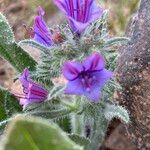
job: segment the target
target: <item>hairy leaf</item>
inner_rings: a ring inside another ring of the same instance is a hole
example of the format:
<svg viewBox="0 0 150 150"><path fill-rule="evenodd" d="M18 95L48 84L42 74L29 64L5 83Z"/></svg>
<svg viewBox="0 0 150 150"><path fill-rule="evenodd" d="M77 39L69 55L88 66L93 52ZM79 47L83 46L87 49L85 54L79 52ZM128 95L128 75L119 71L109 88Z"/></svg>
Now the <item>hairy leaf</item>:
<svg viewBox="0 0 150 150"><path fill-rule="evenodd" d="M0 55L8 61L17 71L22 72L24 68L28 67L30 70L34 70L36 66L36 63L34 59L18 45L15 41L12 29L11 28L8 23L8 22L4 16L0 13Z"/></svg>
<svg viewBox="0 0 150 150"><path fill-rule="evenodd" d="M19 102L17 98L8 91L6 91L5 96L5 110L8 117L10 117L15 114L22 111L22 109L20 105L19 106Z"/></svg>
<svg viewBox="0 0 150 150"><path fill-rule="evenodd" d="M56 125L41 119L30 117L29 118L21 116L18 116L13 120L9 126L7 133L5 142L4 146L4 150L14 149L15 150L39 150L39 149L43 150L47 150L49 149L54 150L58 150L62 149L67 150L82 150L82 147L79 146L69 139L65 133Z"/></svg>
<svg viewBox="0 0 150 150"><path fill-rule="evenodd" d="M118 45L121 44L119 45L124 44L128 42L129 42L129 38L125 37L115 37L110 39L109 39L105 41L104 47L106 48L107 47L116 46L114 45Z"/></svg>
<svg viewBox="0 0 150 150"><path fill-rule="evenodd" d="M107 104L104 111L105 118L110 121L114 118L118 118L122 120L120 121L124 121L125 123L129 123L130 120L129 115L126 109L122 107L117 105L113 105Z"/></svg>
<svg viewBox="0 0 150 150"><path fill-rule="evenodd" d="M0 121L4 120L5 118L6 120L7 115L6 114L4 105L5 101L5 89L1 87L0 88Z"/></svg>
<svg viewBox="0 0 150 150"><path fill-rule="evenodd" d="M32 111L25 114L27 115L32 115L42 117L48 119L58 119L68 115L72 112L70 109L61 108L63 109L55 110L45 110L39 111L41 110L37 111Z"/></svg>
<svg viewBox="0 0 150 150"><path fill-rule="evenodd" d="M10 45L5 45L3 46L0 41L0 55L8 61L18 72L22 72L25 67L26 69L26 67L30 69L31 70L35 70L36 64L35 60L26 52L19 46L18 47L17 43L13 43Z"/></svg>
<svg viewBox="0 0 150 150"><path fill-rule="evenodd" d="M9 45L13 43L14 43L15 40L14 37L12 30L6 18L5 19L5 15L4 17L0 12L0 43L3 45Z"/></svg>
<svg viewBox="0 0 150 150"><path fill-rule="evenodd" d="M23 45L28 45L32 47L36 48L45 53L49 53L50 51L50 49L40 44L35 41L30 39L25 39L27 40L23 40L18 43L20 46Z"/></svg>
<svg viewBox="0 0 150 150"><path fill-rule="evenodd" d="M75 143L84 147L84 150L86 150L90 142L90 140L82 136L75 134L69 134L70 139L74 141Z"/></svg>
<svg viewBox="0 0 150 150"><path fill-rule="evenodd" d="M11 118L4 120L0 122L0 135L3 134L5 128L9 122L10 121L13 119Z"/></svg>

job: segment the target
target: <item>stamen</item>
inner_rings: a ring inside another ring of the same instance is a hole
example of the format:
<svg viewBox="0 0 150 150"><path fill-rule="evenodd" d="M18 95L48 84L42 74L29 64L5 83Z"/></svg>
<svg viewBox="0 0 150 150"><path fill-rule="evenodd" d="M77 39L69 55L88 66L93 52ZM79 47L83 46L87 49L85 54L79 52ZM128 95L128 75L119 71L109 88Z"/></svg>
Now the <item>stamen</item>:
<svg viewBox="0 0 150 150"><path fill-rule="evenodd" d="M85 79L83 77L81 80L83 84L85 83Z"/></svg>
<svg viewBox="0 0 150 150"><path fill-rule="evenodd" d="M89 78L88 81L90 83L92 83L93 79L94 78Z"/></svg>
<svg viewBox="0 0 150 150"><path fill-rule="evenodd" d="M90 88L86 88L86 91L89 92L90 92Z"/></svg>
<svg viewBox="0 0 150 150"><path fill-rule="evenodd" d="M95 80L96 80L96 76L92 76L92 79Z"/></svg>
<svg viewBox="0 0 150 150"><path fill-rule="evenodd" d="M86 74L84 78L86 79L84 80L88 80L88 78L89 78Z"/></svg>

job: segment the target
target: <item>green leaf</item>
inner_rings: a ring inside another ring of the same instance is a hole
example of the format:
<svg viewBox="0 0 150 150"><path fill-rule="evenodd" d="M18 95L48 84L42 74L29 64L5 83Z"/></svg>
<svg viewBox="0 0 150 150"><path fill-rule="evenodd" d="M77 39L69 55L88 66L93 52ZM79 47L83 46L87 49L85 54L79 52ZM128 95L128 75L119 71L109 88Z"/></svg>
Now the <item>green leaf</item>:
<svg viewBox="0 0 150 150"><path fill-rule="evenodd" d="M90 140L82 136L80 136L76 134L69 134L69 138L77 144L84 147L84 150L86 150L87 149L89 144L90 144Z"/></svg>
<svg viewBox="0 0 150 150"><path fill-rule="evenodd" d="M26 52L19 46L15 43L14 43L10 45L2 45L0 41L0 55L8 61L18 72L22 72L25 67L26 69L26 67L30 69L31 70L35 70L36 66L36 63L34 59Z"/></svg>
<svg viewBox="0 0 150 150"><path fill-rule="evenodd" d="M60 94L64 93L64 89L67 88L63 85L57 85L55 86L54 86L49 95L49 99L56 98L58 97L56 96L62 95Z"/></svg>
<svg viewBox="0 0 150 150"><path fill-rule="evenodd" d="M11 28L6 18L5 19L5 15L4 17L0 12L0 43L3 45L9 45L13 43L15 41L13 33Z"/></svg>
<svg viewBox="0 0 150 150"><path fill-rule="evenodd" d="M83 150L83 148L76 144L68 138L68 136L56 125L45 120L32 117L26 118L28 117L19 116L14 119L9 126L4 143L4 150L49 150L49 149L54 150Z"/></svg>
<svg viewBox="0 0 150 150"><path fill-rule="evenodd" d="M8 90L3 88L4 87L0 87L0 134L2 133L4 129L7 124L8 120L7 122L7 118L13 115L18 112L21 112L21 106L20 106L18 101L15 96L12 95Z"/></svg>
<svg viewBox="0 0 150 150"><path fill-rule="evenodd" d="M129 123L130 120L129 115L127 110L121 106L115 105L113 105L107 104L104 111L105 118L110 121L114 118L118 118L122 120L120 121L124 121L125 123Z"/></svg>
<svg viewBox="0 0 150 150"><path fill-rule="evenodd" d="M0 105L1 103L0 108L0 121L6 119L6 118L11 116L18 112L21 112L22 109L20 105L19 106L19 102L17 98L8 91L8 90L1 87L0 88Z"/></svg>
<svg viewBox="0 0 150 150"><path fill-rule="evenodd" d="M28 45L32 47L36 48L45 53L49 53L50 51L50 49L40 44L35 41L30 39L25 39L27 40L23 40L18 43L20 46L24 45Z"/></svg>
<svg viewBox="0 0 150 150"><path fill-rule="evenodd" d="M108 47L114 46L119 44L122 45L120 44L124 44L128 42L129 42L129 38L125 37L116 37L106 40L104 46L105 48Z"/></svg>
<svg viewBox="0 0 150 150"><path fill-rule="evenodd" d="M20 105L19 106L19 102L15 96L11 94L8 90L1 87L0 88L0 106L1 104L0 109L0 121L6 119L8 117L9 117L18 112L21 112L22 109Z"/></svg>
<svg viewBox="0 0 150 150"><path fill-rule="evenodd" d="M60 119L68 115L73 111L69 109L61 108L63 109L53 110L43 110L39 111L41 110L37 111L32 111L25 114L28 115L32 115L42 117L49 119L59 119L60 117Z"/></svg>
<svg viewBox="0 0 150 150"><path fill-rule="evenodd" d="M0 135L4 133L3 132L5 128L8 123L8 122L12 120L12 118L10 118L5 120L4 120L0 122Z"/></svg>
<svg viewBox="0 0 150 150"><path fill-rule="evenodd" d="M21 111L21 108L19 104L17 99L6 89L2 87L0 87L0 134L2 133L5 127L6 126L9 119L7 121L7 118L13 115L13 114Z"/></svg>
<svg viewBox="0 0 150 150"><path fill-rule="evenodd" d="M0 88L0 121L4 120L5 118L6 120L7 115L6 114L4 105L5 101L5 89L1 87Z"/></svg>
<svg viewBox="0 0 150 150"><path fill-rule="evenodd" d="M32 111L31 112L42 110L50 110L48 111L53 110L61 106L58 105L58 103L60 101L55 100L51 99L53 100L48 100L41 103L33 103L27 106L25 110L23 111L28 112Z"/></svg>
<svg viewBox="0 0 150 150"><path fill-rule="evenodd" d="M5 16L3 16L0 12L0 55L8 61L17 71L22 72L24 68L28 67L31 70L35 70L36 64L37 64L33 58L18 45L15 41L14 37L13 32L6 19Z"/></svg>
<svg viewBox="0 0 150 150"><path fill-rule="evenodd" d="M20 105L19 106L19 102L17 98L8 91L6 91L5 96L5 110L8 117L10 117L15 114L22 111L22 109Z"/></svg>

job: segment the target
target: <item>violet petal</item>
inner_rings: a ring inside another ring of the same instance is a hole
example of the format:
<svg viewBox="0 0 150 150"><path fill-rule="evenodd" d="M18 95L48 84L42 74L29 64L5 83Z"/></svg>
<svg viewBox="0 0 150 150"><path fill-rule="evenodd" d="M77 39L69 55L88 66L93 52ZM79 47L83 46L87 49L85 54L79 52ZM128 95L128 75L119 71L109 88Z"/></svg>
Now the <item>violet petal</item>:
<svg viewBox="0 0 150 150"><path fill-rule="evenodd" d="M83 67L84 65L86 72L88 70L92 71L101 70L105 67L105 62L103 56L101 55L97 52L94 53L88 57L86 59L83 63Z"/></svg>
<svg viewBox="0 0 150 150"><path fill-rule="evenodd" d="M82 70L83 72L83 66L78 62L69 61L64 63L63 67L62 71L63 69L63 74L66 79L68 80L72 80L76 78L79 74Z"/></svg>
<svg viewBox="0 0 150 150"><path fill-rule="evenodd" d="M43 46L48 46L48 47L52 45L53 43L51 36L52 36L51 32L49 31L48 27L43 18L43 17L45 13L44 11L40 6L38 12L39 15L35 17L34 22L34 28L33 26L34 30L34 34L35 32L34 39L35 41L40 42L38 43L45 45Z"/></svg>
<svg viewBox="0 0 150 150"><path fill-rule="evenodd" d="M80 78L78 78L72 81L69 81L65 90L65 94L69 94L80 95L84 94L84 87L83 89L82 83Z"/></svg>

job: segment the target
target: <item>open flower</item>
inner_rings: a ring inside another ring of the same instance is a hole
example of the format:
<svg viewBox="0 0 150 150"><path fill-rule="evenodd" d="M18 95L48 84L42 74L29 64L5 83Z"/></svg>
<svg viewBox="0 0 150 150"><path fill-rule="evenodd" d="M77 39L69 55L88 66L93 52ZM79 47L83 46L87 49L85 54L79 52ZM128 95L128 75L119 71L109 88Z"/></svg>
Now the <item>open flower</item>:
<svg viewBox="0 0 150 150"><path fill-rule="evenodd" d="M64 12L68 19L71 27L73 31L79 34L84 31L84 30L89 24L97 19L102 16L103 10L101 7L97 6L95 0L54 0L54 2L58 7L60 9Z"/></svg>
<svg viewBox="0 0 150 150"><path fill-rule="evenodd" d="M19 78L20 81L22 85L23 89L23 93L13 93L14 95L20 99L20 105L23 105L23 109L25 109L27 105L31 104L32 103L38 103L42 102L46 100L48 96L48 91L40 85L32 81L29 76L29 71L26 67L26 69L24 69L23 73Z"/></svg>
<svg viewBox="0 0 150 150"><path fill-rule="evenodd" d="M52 46L53 42L52 39L52 35L48 28L48 27L45 22L43 18L44 14L45 14L44 10L40 7L39 6L38 12L38 16L35 17L34 22L33 30L34 34L33 39L43 45L47 47L48 47Z"/></svg>
<svg viewBox="0 0 150 150"><path fill-rule="evenodd" d="M101 93L100 90L104 85L112 76L112 72L105 69L105 64L104 59L99 53L95 52L85 60L82 64L78 62L74 61L68 61L64 63L63 70L63 74L65 78L69 81L65 90L65 92L66 94L83 95L87 97L90 101L94 102L98 102L100 98Z"/></svg>

